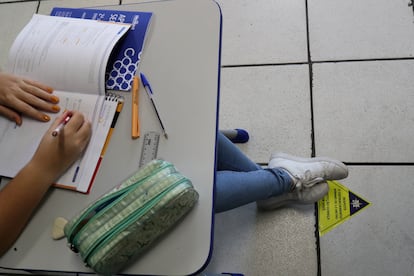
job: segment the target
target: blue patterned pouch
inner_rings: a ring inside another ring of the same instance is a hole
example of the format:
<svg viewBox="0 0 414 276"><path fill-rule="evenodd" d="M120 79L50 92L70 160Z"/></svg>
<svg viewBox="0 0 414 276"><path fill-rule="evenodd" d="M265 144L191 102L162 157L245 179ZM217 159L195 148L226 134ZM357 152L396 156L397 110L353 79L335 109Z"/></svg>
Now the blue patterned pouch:
<svg viewBox="0 0 414 276"><path fill-rule="evenodd" d="M191 210L197 201L199 196L197 192L193 187L191 181L179 173L171 163L161 160L153 160L139 170L127 179L91 204L68 222L64 228L65 235L72 250L78 253L84 262L97 273L107 275L115 274L145 251L156 239L165 233L172 227L187 213Z"/></svg>

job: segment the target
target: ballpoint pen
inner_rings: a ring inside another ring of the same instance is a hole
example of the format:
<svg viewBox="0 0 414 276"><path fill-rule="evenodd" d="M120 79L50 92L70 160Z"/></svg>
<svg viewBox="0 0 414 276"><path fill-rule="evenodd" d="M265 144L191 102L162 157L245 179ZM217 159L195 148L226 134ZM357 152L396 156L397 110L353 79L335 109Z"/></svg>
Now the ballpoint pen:
<svg viewBox="0 0 414 276"><path fill-rule="evenodd" d="M56 137L63 129L64 127L68 122L72 116L72 113L68 113L66 116L57 127L52 133L52 136Z"/></svg>
<svg viewBox="0 0 414 276"><path fill-rule="evenodd" d="M168 140L168 136L166 132L165 128L163 124L156 106L153 97L153 92L151 88L150 84L143 73L140 73L141 80L144 87L150 99L157 116L157 117L162 129L164 137Z"/></svg>

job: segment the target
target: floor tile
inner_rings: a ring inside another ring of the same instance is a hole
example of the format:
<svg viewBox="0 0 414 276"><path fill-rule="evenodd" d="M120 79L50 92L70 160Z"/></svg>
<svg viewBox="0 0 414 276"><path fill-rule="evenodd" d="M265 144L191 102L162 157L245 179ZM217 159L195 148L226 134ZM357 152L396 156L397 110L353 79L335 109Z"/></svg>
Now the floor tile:
<svg viewBox="0 0 414 276"><path fill-rule="evenodd" d="M414 79L412 75L414 68L414 60L396 61L359 62L343 63L315 64L313 68L313 93L316 154L332 156L347 162L414 162L414 144L412 140L414 133L412 126L414 121L414 94L412 90L414 86Z"/></svg>
<svg viewBox="0 0 414 276"><path fill-rule="evenodd" d="M0 68L6 68L9 50L11 46L17 35L30 20L32 16L36 11L38 4L37 0L34 2L4 3L0 5L0 31L1 35L0 44Z"/></svg>
<svg viewBox="0 0 414 276"><path fill-rule="evenodd" d="M365 275L369 276L384 275L414 275L414 237L412 229L414 228L414 214L412 210L414 206L412 199L414 195L414 185L412 180L414 176L413 166L364 166L362 167L350 167L349 177L341 182L352 191L370 202L370 206L366 207L346 221L321 237L320 241L321 247L321 269L322 275Z"/></svg>
<svg viewBox="0 0 414 276"><path fill-rule="evenodd" d="M307 60L306 24L305 2L300 0L283 1L279 0L278 1L258 0L254 1L244 0L217 0L222 9L223 19L222 65L253 64L261 64L295 62L303 62Z"/></svg>
<svg viewBox="0 0 414 276"><path fill-rule="evenodd" d="M311 129L309 80L308 65L294 65L290 66L264 66L258 67L222 68L219 123L220 129L242 128L249 132L250 138L248 143L239 145L244 152L256 162L267 163L272 152L277 151L283 151L298 155L311 156Z"/></svg>
<svg viewBox="0 0 414 276"><path fill-rule="evenodd" d="M88 7L92 7L108 5L118 5L120 1L116 0L90 0L86 1L78 0L42 0L39 9L39 13L42 14L50 14L51 10L55 7L68 7L73 8Z"/></svg>
<svg viewBox="0 0 414 276"><path fill-rule="evenodd" d="M396 1L390 0L368 0L364 1L354 0L318 0L320 1L308 0L309 14L310 45L312 60L372 59L379 58L414 57L414 17L413 8L408 6L409 1L403 0Z"/></svg>
<svg viewBox="0 0 414 276"><path fill-rule="evenodd" d="M315 228L314 205L285 208L269 212L258 212L255 204L250 204L240 208L215 215L215 225L213 255L209 265L204 271L217 273L224 272L242 273L247 276L272 275L291 275L300 276L317 275L317 259L315 247Z"/></svg>

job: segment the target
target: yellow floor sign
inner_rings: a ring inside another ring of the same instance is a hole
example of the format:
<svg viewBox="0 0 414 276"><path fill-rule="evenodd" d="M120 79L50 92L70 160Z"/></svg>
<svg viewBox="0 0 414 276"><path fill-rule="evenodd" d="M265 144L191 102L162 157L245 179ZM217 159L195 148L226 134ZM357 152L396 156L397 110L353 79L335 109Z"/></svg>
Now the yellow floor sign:
<svg viewBox="0 0 414 276"><path fill-rule="evenodd" d="M336 181L327 181L329 188L329 192L325 197L318 201L319 234L322 236L353 216L353 215L371 204L367 201L354 193L340 183Z"/></svg>

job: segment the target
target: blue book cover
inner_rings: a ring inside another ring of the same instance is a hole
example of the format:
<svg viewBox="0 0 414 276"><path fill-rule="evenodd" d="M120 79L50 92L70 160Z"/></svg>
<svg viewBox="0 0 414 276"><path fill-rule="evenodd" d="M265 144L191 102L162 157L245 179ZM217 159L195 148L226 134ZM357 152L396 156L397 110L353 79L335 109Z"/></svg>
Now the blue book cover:
<svg viewBox="0 0 414 276"><path fill-rule="evenodd" d="M108 21L131 24L131 28L123 39L115 49L108 63L106 81L106 88L112 90L131 91L133 77L137 71L144 45L146 35L150 22L152 16L151 12L124 11L114 10L107 10L80 8L61 8L57 7L52 10L51 15L54 16L80 18L105 21Z"/></svg>

